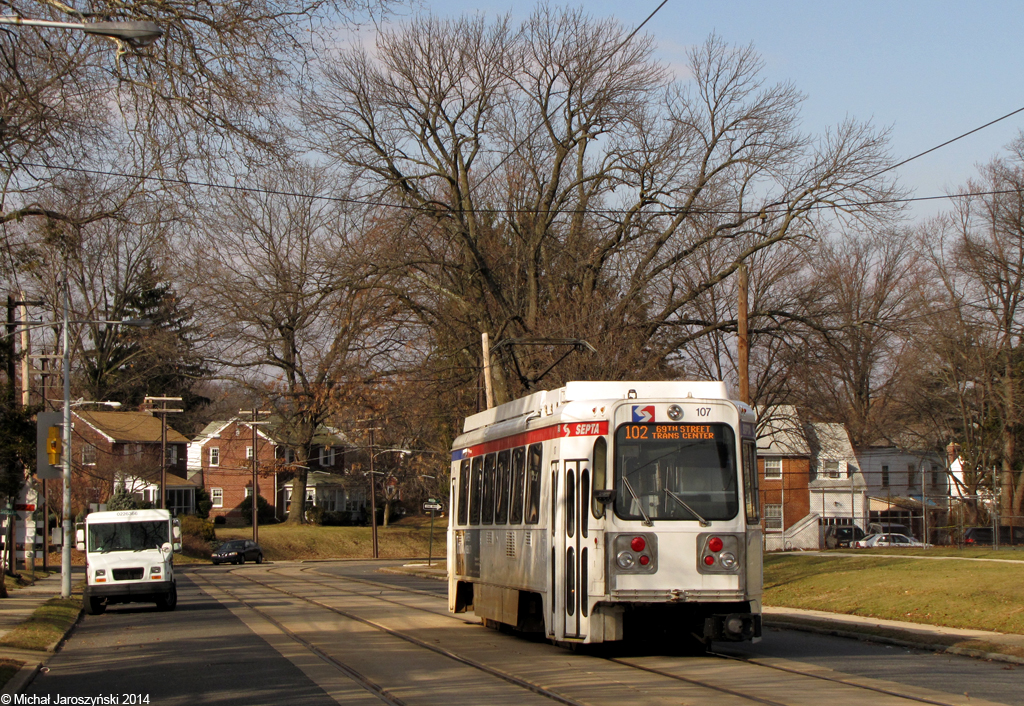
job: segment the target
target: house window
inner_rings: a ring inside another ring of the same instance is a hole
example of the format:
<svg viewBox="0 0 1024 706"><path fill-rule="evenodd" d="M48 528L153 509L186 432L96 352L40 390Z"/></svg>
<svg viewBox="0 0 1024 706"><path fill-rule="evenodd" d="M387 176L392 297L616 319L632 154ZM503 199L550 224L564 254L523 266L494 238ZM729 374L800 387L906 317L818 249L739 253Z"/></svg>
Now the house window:
<svg viewBox="0 0 1024 706"><path fill-rule="evenodd" d="M246 446L246 460L251 461L253 458L253 447L251 446Z"/></svg>
<svg viewBox="0 0 1024 706"><path fill-rule="evenodd" d="M335 466L335 457L336 451L334 448L320 447L320 457L319 461L321 466Z"/></svg>
<svg viewBox="0 0 1024 706"><path fill-rule="evenodd" d="M170 445L168 448L168 465L176 465L178 461L178 445Z"/></svg>
<svg viewBox="0 0 1024 706"><path fill-rule="evenodd" d="M212 503L212 507L219 508L223 507L223 488L211 488L210 495Z"/></svg>
<svg viewBox="0 0 1024 706"><path fill-rule="evenodd" d="M826 460L822 462L822 475L827 478L836 479L840 478L839 461L837 460Z"/></svg>
<svg viewBox="0 0 1024 706"><path fill-rule="evenodd" d="M764 475L765 479L782 479L782 459L770 459L766 458L764 461Z"/></svg>
<svg viewBox="0 0 1024 706"><path fill-rule="evenodd" d="M252 495L252 488L247 486L244 490L244 497L249 499Z"/></svg>
<svg viewBox="0 0 1024 706"><path fill-rule="evenodd" d="M81 452L81 461L83 465L96 465L97 453L96 448L90 444L83 444Z"/></svg>
<svg viewBox="0 0 1024 706"><path fill-rule="evenodd" d="M915 464L911 463L907 463L907 468L908 488L913 489L917 485L916 468Z"/></svg>
<svg viewBox="0 0 1024 706"><path fill-rule="evenodd" d="M939 485L939 473L937 465L933 464L931 466L931 485L934 487Z"/></svg>
<svg viewBox="0 0 1024 706"><path fill-rule="evenodd" d="M780 504L765 504L764 509L765 530L782 530L782 509L784 507Z"/></svg>
<svg viewBox="0 0 1024 706"><path fill-rule="evenodd" d="M285 451L285 459L287 463L294 463L296 457L295 450L291 448L287 448Z"/></svg>
<svg viewBox="0 0 1024 706"><path fill-rule="evenodd" d="M889 468L886 464L881 467L881 487L885 488L889 487Z"/></svg>
<svg viewBox="0 0 1024 706"><path fill-rule="evenodd" d="M219 466L220 456L218 447L211 447L209 450L209 466Z"/></svg>

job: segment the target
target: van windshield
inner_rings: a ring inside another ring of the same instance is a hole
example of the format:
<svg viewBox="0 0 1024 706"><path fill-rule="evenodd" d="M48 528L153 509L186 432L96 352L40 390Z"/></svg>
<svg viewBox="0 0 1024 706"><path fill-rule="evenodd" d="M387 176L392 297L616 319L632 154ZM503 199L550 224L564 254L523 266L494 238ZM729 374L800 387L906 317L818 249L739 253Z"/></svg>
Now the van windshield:
<svg viewBox="0 0 1024 706"><path fill-rule="evenodd" d="M631 423L620 426L616 431L615 461L616 481L615 510L617 516L624 519L659 520L722 520L734 518L738 511L739 501L736 465L736 443L732 428L725 424Z"/></svg>
<svg viewBox="0 0 1024 706"><path fill-rule="evenodd" d="M159 549L163 544L168 542L168 521L141 521L139 522L105 523L91 524L88 530L88 551L105 553L115 551L141 551L151 549Z"/></svg>

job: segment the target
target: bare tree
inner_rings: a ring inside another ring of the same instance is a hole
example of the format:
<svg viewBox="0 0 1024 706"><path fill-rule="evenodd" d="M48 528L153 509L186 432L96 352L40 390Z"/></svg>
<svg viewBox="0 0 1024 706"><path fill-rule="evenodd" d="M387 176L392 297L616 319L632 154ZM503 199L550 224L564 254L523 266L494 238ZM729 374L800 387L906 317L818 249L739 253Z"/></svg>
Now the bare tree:
<svg viewBox="0 0 1024 706"><path fill-rule="evenodd" d="M887 209L857 204L882 201L894 192L880 172L887 164L885 136L850 120L817 140L805 137L798 130L799 93L789 85L766 85L759 75L762 64L751 48L730 48L714 37L690 53L691 82L676 84L652 58L652 42L608 20L594 20L580 11L541 7L518 28L508 20L422 18L381 33L375 58L356 48L324 66L321 84L303 101L310 142L353 171L359 189L390 209L391 226L377 259L380 270L392 277L393 290L425 324L459 346L466 368L477 365L476 342L483 331L495 340L517 337L567 337L588 339L601 354L577 358L555 375L664 376L674 352L707 334L710 325L693 309L696 300L725 281L748 258L779 243L815 232L826 218L878 219ZM560 352L532 348L516 361L527 373L518 380L510 358L497 367L498 401L530 387ZM731 253L698 281L685 281L709 244Z"/></svg>
<svg viewBox="0 0 1024 706"><path fill-rule="evenodd" d="M295 452L293 498L300 508L305 495L309 449L318 428L341 403L352 381L359 382L368 375L377 358L396 346L388 306L377 297L372 286L352 264L362 236L360 221L329 196L337 186L322 170L295 166L261 175L258 188L227 193L197 227L182 264L206 327L217 334L210 342L212 357L222 369L222 375L258 393L277 415L276 437ZM304 522L302 511L290 513L289 522Z"/></svg>
<svg viewBox="0 0 1024 706"><path fill-rule="evenodd" d="M1021 433L1022 384L1020 351L1024 320L1024 135L1011 144L1008 155L982 166L979 179L968 181L948 219L932 226L933 258L944 301L951 313L937 319L946 323L939 335L942 370L947 371L951 401L960 408L957 440L975 477L984 473L991 464L998 463L1001 514L1010 522L1024 521L1024 473L1018 440ZM992 448L993 434L998 438L998 453Z"/></svg>
<svg viewBox="0 0 1024 706"><path fill-rule="evenodd" d="M846 233L841 237L824 240L809 248L804 259L802 319L813 324L794 363L793 380L800 382L793 397L815 420L844 422L855 449L894 437L907 430L900 388L908 373L909 351L918 312L919 263L912 237L906 232L890 230L879 233Z"/></svg>

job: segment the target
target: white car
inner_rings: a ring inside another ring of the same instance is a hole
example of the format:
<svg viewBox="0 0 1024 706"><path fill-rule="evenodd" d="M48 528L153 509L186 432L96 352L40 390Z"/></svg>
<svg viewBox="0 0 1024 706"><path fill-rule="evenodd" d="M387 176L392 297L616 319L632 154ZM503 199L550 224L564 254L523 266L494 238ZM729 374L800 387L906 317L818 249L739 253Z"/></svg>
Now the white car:
<svg viewBox="0 0 1024 706"><path fill-rule="evenodd" d="M903 534L886 533L882 534L874 534L866 536L855 545L859 548L889 547L908 548L922 548L931 547L932 545L922 542Z"/></svg>

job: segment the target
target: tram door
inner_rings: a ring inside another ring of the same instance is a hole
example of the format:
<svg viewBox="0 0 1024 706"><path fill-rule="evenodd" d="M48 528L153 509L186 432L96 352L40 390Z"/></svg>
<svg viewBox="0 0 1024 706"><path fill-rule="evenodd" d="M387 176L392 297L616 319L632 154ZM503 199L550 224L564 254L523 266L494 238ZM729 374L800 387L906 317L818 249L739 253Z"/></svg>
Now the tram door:
<svg viewBox="0 0 1024 706"><path fill-rule="evenodd" d="M590 490L590 475L584 461L565 461L562 481L564 485L562 516L564 537L563 578L564 636L571 638L583 638L586 632L587 591L589 554L588 543L588 510Z"/></svg>

